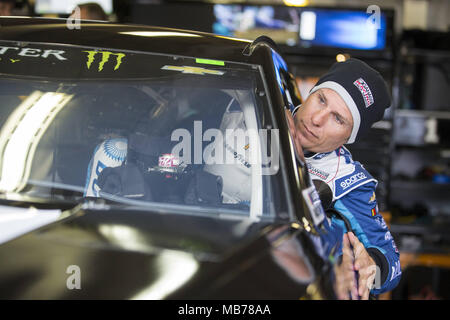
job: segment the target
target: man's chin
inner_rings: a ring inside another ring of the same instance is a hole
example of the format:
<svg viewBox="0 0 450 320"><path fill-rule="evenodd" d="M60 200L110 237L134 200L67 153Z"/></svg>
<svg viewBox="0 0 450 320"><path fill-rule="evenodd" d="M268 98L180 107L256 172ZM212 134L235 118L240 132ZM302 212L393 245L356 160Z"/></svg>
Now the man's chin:
<svg viewBox="0 0 450 320"><path fill-rule="evenodd" d="M299 138L301 146L304 151L315 152L317 152L313 150L317 149L315 148L318 146L307 139L302 136L299 137Z"/></svg>
<svg viewBox="0 0 450 320"><path fill-rule="evenodd" d="M302 146L304 152L315 153L322 153L329 152L323 150L315 144L306 144Z"/></svg>

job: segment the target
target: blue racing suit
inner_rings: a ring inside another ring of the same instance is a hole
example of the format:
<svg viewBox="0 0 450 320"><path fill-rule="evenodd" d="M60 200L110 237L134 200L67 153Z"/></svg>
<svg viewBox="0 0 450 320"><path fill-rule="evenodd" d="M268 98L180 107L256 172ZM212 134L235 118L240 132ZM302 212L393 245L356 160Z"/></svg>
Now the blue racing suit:
<svg viewBox="0 0 450 320"><path fill-rule="evenodd" d="M359 162L353 160L350 152L343 146L331 152L305 155L306 164L312 179L317 179L326 183L332 191L333 197L332 207L342 214L349 224L345 224L343 220L335 216L327 220L328 235L324 239L325 245L329 248L333 247L337 257L342 256L342 237L345 232L352 231L364 245L367 251L381 271L379 286L372 289L371 293L376 295L393 289L399 282L401 273L399 253L391 234L383 218L379 212L375 195L377 182ZM351 230L346 230L350 224Z"/></svg>

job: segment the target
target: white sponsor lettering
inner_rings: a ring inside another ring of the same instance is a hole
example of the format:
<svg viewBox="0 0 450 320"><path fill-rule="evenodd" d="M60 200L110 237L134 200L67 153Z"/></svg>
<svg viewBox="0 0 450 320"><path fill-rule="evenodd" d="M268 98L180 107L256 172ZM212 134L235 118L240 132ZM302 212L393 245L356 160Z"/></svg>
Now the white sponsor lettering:
<svg viewBox="0 0 450 320"><path fill-rule="evenodd" d="M388 230L385 234L384 238L385 240L389 240L393 239L393 238L390 232Z"/></svg>
<svg viewBox="0 0 450 320"><path fill-rule="evenodd" d="M392 240L392 246L394 249L396 253L400 253L399 252L394 240Z"/></svg>
<svg viewBox="0 0 450 320"><path fill-rule="evenodd" d="M23 48L18 55L20 56L35 57L39 57L41 50L39 49L27 48Z"/></svg>
<svg viewBox="0 0 450 320"><path fill-rule="evenodd" d="M367 108L374 103L374 99L370 89L366 82L361 78L360 78L355 81L354 80L354 85L359 89L363 97L365 104L366 108Z"/></svg>
<svg viewBox="0 0 450 320"><path fill-rule="evenodd" d="M387 229L387 227L386 223L382 217L378 217L377 216L376 221L379 225L381 228L386 229Z"/></svg>
<svg viewBox="0 0 450 320"><path fill-rule="evenodd" d="M392 280L402 274L401 270L400 261L396 261L398 262L395 262L395 266L392 266L391 278L390 281L392 281Z"/></svg>
<svg viewBox="0 0 450 320"><path fill-rule="evenodd" d="M41 56L42 58L46 58L50 55L56 56L55 57L59 60L67 60L67 58L63 57L62 54L66 52L65 51L59 50L45 50L43 54Z"/></svg>
<svg viewBox="0 0 450 320"><path fill-rule="evenodd" d="M341 182L340 185L343 189L345 189L349 187L359 181L368 177L362 172L359 172Z"/></svg>
<svg viewBox="0 0 450 320"><path fill-rule="evenodd" d="M11 50L20 50L18 54L18 56L30 57L35 57L46 58L46 59L51 55L55 57L59 60L67 60L67 58L66 58L61 55L65 53L65 51L59 50L53 50L51 49L42 51L41 49L33 48L24 48L14 47L0 46L0 55L2 55L8 52L11 52Z"/></svg>
<svg viewBox="0 0 450 320"><path fill-rule="evenodd" d="M322 179L327 179L329 175L330 174L322 170L318 169L314 167L310 164L308 162L307 166L310 173L315 175L321 178Z"/></svg>
<svg viewBox="0 0 450 320"><path fill-rule="evenodd" d="M6 53L9 49L18 50L20 49L16 47L11 47L1 46L0 49L0 54L2 54Z"/></svg>

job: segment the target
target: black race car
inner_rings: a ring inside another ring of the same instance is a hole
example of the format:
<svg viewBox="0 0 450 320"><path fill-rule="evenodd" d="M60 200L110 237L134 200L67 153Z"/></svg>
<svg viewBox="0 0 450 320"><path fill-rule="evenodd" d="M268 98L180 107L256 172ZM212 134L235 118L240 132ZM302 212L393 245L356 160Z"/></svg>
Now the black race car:
<svg viewBox="0 0 450 320"><path fill-rule="evenodd" d="M335 299L332 262L324 255L319 236L324 215L316 192L300 155L293 149L284 110L300 103L296 87L284 61L270 38L262 37L253 42L182 30L82 21L79 29L68 27L65 19L17 18L0 18L0 299Z"/></svg>

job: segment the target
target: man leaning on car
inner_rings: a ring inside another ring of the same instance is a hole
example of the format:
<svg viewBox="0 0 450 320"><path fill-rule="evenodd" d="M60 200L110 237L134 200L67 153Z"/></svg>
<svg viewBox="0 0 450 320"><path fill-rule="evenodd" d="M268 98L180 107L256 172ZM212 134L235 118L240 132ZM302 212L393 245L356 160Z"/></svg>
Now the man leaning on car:
<svg viewBox="0 0 450 320"><path fill-rule="evenodd" d="M331 232L338 240L343 233L343 239L339 249L340 263L336 269L337 275L337 291L339 299L369 299L369 293L377 294L391 290L399 283L401 273L398 250L383 219L378 210L375 194L377 182L364 168L359 162L353 160L351 154L343 145L360 140L374 122L381 120L385 109L390 106L390 98L385 81L379 73L360 60L352 58L344 62L335 63L328 72L320 78L303 104L298 106L292 111L286 110L290 130L297 150L303 150L308 168L313 177L327 184L333 195L333 208L350 224L350 230L343 221L335 215L329 220ZM375 288L373 282L378 279L377 284ZM376 269L380 272L375 275ZM359 276L354 276L355 271Z"/></svg>

